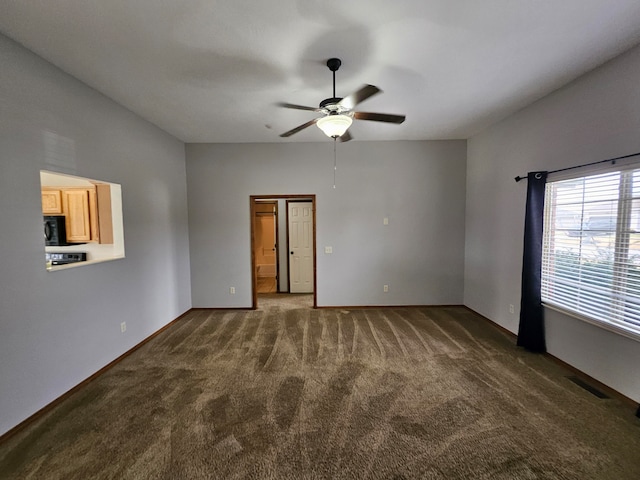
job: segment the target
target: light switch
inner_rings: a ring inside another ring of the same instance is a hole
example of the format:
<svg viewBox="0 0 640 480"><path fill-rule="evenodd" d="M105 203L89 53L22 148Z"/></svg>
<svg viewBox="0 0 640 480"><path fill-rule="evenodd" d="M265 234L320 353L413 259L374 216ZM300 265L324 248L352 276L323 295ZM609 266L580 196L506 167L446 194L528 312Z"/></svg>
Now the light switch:
<svg viewBox="0 0 640 480"><path fill-rule="evenodd" d="M325 246L325 249L324 250L325 254L331 254L333 253L332 248L331 246Z"/></svg>
<svg viewBox="0 0 640 480"><path fill-rule="evenodd" d="M383 225L388 225L389 223L389 219L386 217L384 217L383 221Z"/></svg>

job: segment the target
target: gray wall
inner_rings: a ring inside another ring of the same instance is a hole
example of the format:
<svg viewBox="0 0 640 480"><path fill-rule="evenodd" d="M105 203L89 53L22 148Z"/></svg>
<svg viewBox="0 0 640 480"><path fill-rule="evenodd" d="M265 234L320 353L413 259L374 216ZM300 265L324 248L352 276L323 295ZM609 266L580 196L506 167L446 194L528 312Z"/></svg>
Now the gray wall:
<svg viewBox="0 0 640 480"><path fill-rule="evenodd" d="M0 106L0 212L2 259L0 278L0 435L95 372L191 307L184 144L143 120L4 37L0 35ZM45 271L39 169L46 169L122 184L126 259L55 272ZM127 321L127 333L120 333L120 321Z"/></svg>
<svg viewBox="0 0 640 480"><path fill-rule="evenodd" d="M640 97L638 86L640 75L640 48L636 48L550 95L469 140L468 152L466 229L465 304L513 332L517 332L519 308L526 181L515 183L514 177L535 170L549 170L577 165L640 151ZM554 355L635 400L640 402L640 375L636 372L640 361L640 343L547 309L545 313L548 350ZM509 314L508 304L515 304L515 314Z"/></svg>
<svg viewBox="0 0 640 480"><path fill-rule="evenodd" d="M278 252L279 256L278 261L279 267L278 276L279 292L288 292L288 272L287 268L289 256L289 253L286 247L287 245L287 203L286 199L279 199L278 202Z"/></svg>
<svg viewBox="0 0 640 480"><path fill-rule="evenodd" d="M324 142L305 144L187 144L187 169L193 307L249 307L251 302L249 195L317 194L317 297L319 306L461 304L463 297L464 230L466 141L402 142L353 142L337 145L338 165L336 186L333 190L333 143L328 138ZM333 246L333 254L324 254L324 246ZM229 295L229 286L236 287L236 295ZM389 226L383 226L383 217L389 217ZM383 293L383 284L389 284L389 293Z"/></svg>

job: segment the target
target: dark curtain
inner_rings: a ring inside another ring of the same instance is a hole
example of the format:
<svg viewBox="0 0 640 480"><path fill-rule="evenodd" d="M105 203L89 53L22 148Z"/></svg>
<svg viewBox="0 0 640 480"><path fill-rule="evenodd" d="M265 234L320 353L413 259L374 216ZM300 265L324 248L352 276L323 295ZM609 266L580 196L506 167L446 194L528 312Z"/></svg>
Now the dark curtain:
<svg viewBox="0 0 640 480"><path fill-rule="evenodd" d="M544 328L543 311L541 300L541 278L544 201L547 172L529 172L527 178L528 187L527 191L522 278L522 291L519 328L518 332L517 345L534 352L546 352L546 348Z"/></svg>

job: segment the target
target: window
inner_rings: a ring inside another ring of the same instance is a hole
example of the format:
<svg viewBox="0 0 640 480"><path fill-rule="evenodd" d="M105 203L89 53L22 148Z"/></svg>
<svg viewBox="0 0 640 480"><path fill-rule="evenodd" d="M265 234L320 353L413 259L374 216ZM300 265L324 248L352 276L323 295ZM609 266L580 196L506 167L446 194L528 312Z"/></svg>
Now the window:
<svg viewBox="0 0 640 480"><path fill-rule="evenodd" d="M545 195L545 218L543 242L542 275L542 297L543 303L620 333L640 340L640 168L609 172L547 183Z"/></svg>

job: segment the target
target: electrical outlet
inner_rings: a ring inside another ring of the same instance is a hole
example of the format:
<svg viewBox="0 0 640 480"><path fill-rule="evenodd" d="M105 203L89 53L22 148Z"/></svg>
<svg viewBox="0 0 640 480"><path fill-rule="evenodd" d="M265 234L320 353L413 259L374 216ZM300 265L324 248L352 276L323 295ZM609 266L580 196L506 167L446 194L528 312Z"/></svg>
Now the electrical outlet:
<svg viewBox="0 0 640 480"><path fill-rule="evenodd" d="M325 246L324 251L325 254L331 254L333 253L332 248L331 246Z"/></svg>
<svg viewBox="0 0 640 480"><path fill-rule="evenodd" d="M120 327L121 325L121 333L127 332L126 331L126 322L121 322Z"/></svg>
<svg viewBox="0 0 640 480"><path fill-rule="evenodd" d="M230 287L229 289L229 293L231 294L235 294L236 293L235 288L236 287Z"/></svg>
<svg viewBox="0 0 640 480"><path fill-rule="evenodd" d="M383 291L384 293L388 293L389 289L389 286L388 285L384 285L383 287Z"/></svg>
<svg viewBox="0 0 640 480"><path fill-rule="evenodd" d="M509 306L509 313L514 314L514 306L515 305L511 304Z"/></svg>

